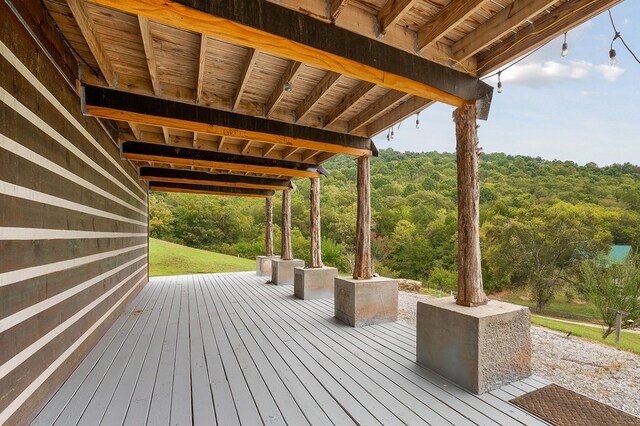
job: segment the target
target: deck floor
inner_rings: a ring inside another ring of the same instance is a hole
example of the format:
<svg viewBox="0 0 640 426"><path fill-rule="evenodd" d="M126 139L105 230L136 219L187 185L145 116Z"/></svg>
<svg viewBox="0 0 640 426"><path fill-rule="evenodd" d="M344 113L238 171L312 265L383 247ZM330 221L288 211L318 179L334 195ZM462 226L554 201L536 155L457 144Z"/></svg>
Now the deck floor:
<svg viewBox="0 0 640 426"><path fill-rule="evenodd" d="M546 424L506 401L547 384L544 380L533 377L479 397L465 391L415 363L415 330L397 322L354 329L333 319L333 299L303 301L292 297L292 286L272 286L253 273L232 273L153 278L33 421L38 425L169 425L307 425L347 425L351 424L372 425L477 425Z"/></svg>

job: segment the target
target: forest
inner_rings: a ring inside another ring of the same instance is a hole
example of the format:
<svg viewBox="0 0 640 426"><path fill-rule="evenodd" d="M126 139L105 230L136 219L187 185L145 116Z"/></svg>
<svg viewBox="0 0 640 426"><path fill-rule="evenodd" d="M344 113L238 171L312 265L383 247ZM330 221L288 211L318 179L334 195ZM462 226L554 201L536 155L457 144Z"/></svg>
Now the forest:
<svg viewBox="0 0 640 426"><path fill-rule="evenodd" d="M612 244L631 245L636 252L640 246L640 167L629 163L604 167L591 163L581 166L569 161L549 161L538 158L493 153L480 156L481 232L485 289L488 293L527 285L541 310L560 288L575 282L579 278L581 262L605 255ZM403 153L387 149L372 159L371 178L373 252L376 272L385 276L420 280L427 286L447 291L456 287L456 230L457 226L455 153ZM260 199L223 197L168 193L152 193L150 199L150 233L152 237L222 253L251 258L264 252L264 201ZM352 267L356 216L356 159L342 156L325 163L330 175L321 179L321 215L324 262L347 273ZM297 179L292 198L292 236L294 256L309 261L309 180ZM279 252L280 193L274 199L275 251Z"/></svg>

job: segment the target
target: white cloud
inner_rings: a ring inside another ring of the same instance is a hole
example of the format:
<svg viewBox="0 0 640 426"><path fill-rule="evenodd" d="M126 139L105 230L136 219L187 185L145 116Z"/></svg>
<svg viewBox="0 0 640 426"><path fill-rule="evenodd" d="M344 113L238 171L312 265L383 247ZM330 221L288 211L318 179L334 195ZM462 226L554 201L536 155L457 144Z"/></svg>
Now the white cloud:
<svg viewBox="0 0 640 426"><path fill-rule="evenodd" d="M613 82L617 80L625 71L624 69L616 66L602 64L595 67L596 71L602 75L607 81Z"/></svg>
<svg viewBox="0 0 640 426"><path fill-rule="evenodd" d="M574 80L583 80L588 78L595 73L600 75L610 82L616 81L624 72L623 68L603 64L598 65L585 61L573 61L566 63L560 63L556 61L547 61L543 62L529 62L513 66L502 75L502 80L505 82L533 87L539 87L548 85L559 81Z"/></svg>

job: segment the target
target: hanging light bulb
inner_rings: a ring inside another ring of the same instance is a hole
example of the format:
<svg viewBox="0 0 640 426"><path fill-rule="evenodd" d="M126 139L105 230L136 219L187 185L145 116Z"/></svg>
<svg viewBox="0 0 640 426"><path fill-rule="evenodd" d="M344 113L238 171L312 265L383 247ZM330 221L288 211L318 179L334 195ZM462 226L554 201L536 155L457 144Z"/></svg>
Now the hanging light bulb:
<svg viewBox="0 0 640 426"><path fill-rule="evenodd" d="M419 113L419 111L416 115L416 124L415 122L416 129L419 129L420 128Z"/></svg>
<svg viewBox="0 0 640 426"><path fill-rule="evenodd" d="M498 76L497 91L498 93L502 93L503 91L503 86L501 80L501 71L496 75Z"/></svg>
<svg viewBox="0 0 640 426"><path fill-rule="evenodd" d="M615 49L611 48L609 52L609 55L610 63L612 66L617 64L618 62Z"/></svg>
<svg viewBox="0 0 640 426"><path fill-rule="evenodd" d="M390 141L391 139L390 134L391 136L390 130L389 128L387 136L387 141Z"/></svg>
<svg viewBox="0 0 640 426"><path fill-rule="evenodd" d="M394 139L394 133L393 126L391 129L390 138L393 139Z"/></svg>
<svg viewBox="0 0 640 426"><path fill-rule="evenodd" d="M568 47L567 38L567 34L565 31L564 36L564 41L562 45L561 55L562 57L566 57L568 54Z"/></svg>

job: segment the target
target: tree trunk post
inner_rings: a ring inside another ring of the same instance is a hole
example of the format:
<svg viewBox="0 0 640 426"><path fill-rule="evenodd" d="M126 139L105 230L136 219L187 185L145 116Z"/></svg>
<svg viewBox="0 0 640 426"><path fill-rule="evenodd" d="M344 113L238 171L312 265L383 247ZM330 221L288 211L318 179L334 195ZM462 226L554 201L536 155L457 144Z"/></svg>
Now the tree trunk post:
<svg viewBox="0 0 640 426"><path fill-rule="evenodd" d="M357 158L357 212L356 235L356 243L355 264L353 274L353 279L372 279L370 230L371 226L370 180L370 158L366 156L362 156Z"/></svg>
<svg viewBox="0 0 640 426"><path fill-rule="evenodd" d="M453 113L456 129L457 183L458 205L458 287L456 303L465 306L477 306L486 304L488 300L483 290L481 263L480 238L479 189L477 140L476 107L472 102L457 108Z"/></svg>
<svg viewBox="0 0 640 426"><path fill-rule="evenodd" d="M291 190L283 190L282 209L282 217L281 260L292 260L293 258L291 240Z"/></svg>
<svg viewBox="0 0 640 426"><path fill-rule="evenodd" d="M320 204L320 177L310 178L310 215L311 237L311 268L321 268L324 266L322 261L321 242Z"/></svg>
<svg viewBox="0 0 640 426"><path fill-rule="evenodd" d="M615 341L616 343L620 343L621 332L622 324L622 312L618 310L616 313L615 332Z"/></svg>
<svg viewBox="0 0 640 426"><path fill-rule="evenodd" d="M273 201L272 197L267 197L265 207L265 256L273 256Z"/></svg>

